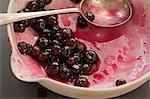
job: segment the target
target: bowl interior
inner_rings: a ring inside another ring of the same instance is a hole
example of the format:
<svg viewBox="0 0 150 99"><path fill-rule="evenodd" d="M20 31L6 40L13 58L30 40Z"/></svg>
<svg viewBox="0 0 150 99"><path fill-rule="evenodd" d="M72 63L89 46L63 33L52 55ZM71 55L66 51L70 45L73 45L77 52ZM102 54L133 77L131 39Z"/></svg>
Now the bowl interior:
<svg viewBox="0 0 150 99"><path fill-rule="evenodd" d="M134 14L130 22L123 26L114 28L102 28L91 26L86 30L77 29L76 26L76 21L75 21L78 15L79 14L71 14L59 15L59 24L61 27L65 27L70 28L74 31L77 38L88 46L88 49L95 49L98 53L101 59L101 62L99 71L95 74L91 76L92 88L109 87L115 86L113 82L117 79L122 78L127 79L128 83L129 82L133 81L143 76L150 71L150 60L149 62L150 54L150 30L149 32L150 24L150 2L147 0L129 0L133 5L134 13L132 14ZM11 30L9 32L9 38L11 42L13 53L11 60L15 64L17 64L13 67L13 71L18 78L21 79L29 80L33 80L41 78L47 78L47 76L44 70L40 65L39 63L34 60L30 57L21 55L18 51L16 47L17 43L23 41L29 43L33 45L38 37L37 33L32 29L28 27L24 33L14 33L13 27L12 23L10 26ZM50 9L57 9L71 7L75 7L79 5L74 5L70 0L66 0L65 3L61 3L64 2L60 0L59 2L51 2L53 3L45 8ZM10 7L9 12L16 12L24 8L27 2L32 0L12 0L11 6ZM85 36L89 34L94 32L94 33L98 32L102 32L102 35L95 35L91 35L91 38ZM98 42L93 41L98 36ZM114 40L111 40L115 38L118 38ZM104 41L109 41L107 42L102 42Z"/></svg>

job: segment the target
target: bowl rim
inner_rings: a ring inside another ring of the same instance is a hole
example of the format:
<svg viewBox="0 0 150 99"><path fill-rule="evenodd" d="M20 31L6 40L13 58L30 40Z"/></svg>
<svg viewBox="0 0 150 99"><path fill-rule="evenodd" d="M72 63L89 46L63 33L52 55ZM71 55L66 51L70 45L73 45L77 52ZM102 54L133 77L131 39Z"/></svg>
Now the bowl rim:
<svg viewBox="0 0 150 99"><path fill-rule="evenodd" d="M74 89L80 90L83 91L101 92L110 91L123 90L121 89L127 88L143 81L145 82L143 83L145 83L150 80L150 71L141 77L133 81L129 82L126 84L119 86L112 87L108 88L99 88L101 89L97 88L98 89L91 88L87 88L79 87L63 83L52 79L46 78L40 78L32 80L22 79L18 77L15 75L15 71L12 69L13 67L12 65L14 64L11 64L11 67L12 71L16 78L22 81L27 82L39 82L39 83L43 81L48 81L52 83L56 83L55 84L67 87ZM16 43L13 43L14 39L14 34L13 36L14 30L12 33L11 29L13 25L11 24L13 23L7 25L7 31L8 37L10 42L9 42L11 46L12 50L12 57L14 53L18 53L19 52L16 46ZM10 13L11 11L12 4L13 0L10 0L9 3L7 13ZM139 84L138 88L140 86ZM22 61L21 58L20 60Z"/></svg>

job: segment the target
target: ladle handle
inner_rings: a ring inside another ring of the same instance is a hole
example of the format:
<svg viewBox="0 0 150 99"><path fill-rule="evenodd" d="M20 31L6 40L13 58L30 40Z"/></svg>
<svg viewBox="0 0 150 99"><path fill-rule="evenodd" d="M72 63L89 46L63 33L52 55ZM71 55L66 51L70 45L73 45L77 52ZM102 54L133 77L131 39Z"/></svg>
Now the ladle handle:
<svg viewBox="0 0 150 99"><path fill-rule="evenodd" d="M78 8L66 8L68 9L64 9L54 10L46 11L32 12L18 13L0 13L0 25L10 24L8 23L10 23L19 21L33 18L44 16L57 14L72 13L80 13L80 9Z"/></svg>

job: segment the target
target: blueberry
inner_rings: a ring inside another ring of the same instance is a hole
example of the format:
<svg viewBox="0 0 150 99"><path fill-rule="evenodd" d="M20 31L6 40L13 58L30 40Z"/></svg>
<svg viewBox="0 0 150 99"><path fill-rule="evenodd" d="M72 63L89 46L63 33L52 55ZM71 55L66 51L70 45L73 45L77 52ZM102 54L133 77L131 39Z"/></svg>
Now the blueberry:
<svg viewBox="0 0 150 99"><path fill-rule="evenodd" d="M28 23L30 26L34 25L37 20L37 18L31 18L33 19L28 19Z"/></svg>
<svg viewBox="0 0 150 99"><path fill-rule="evenodd" d="M66 42L66 45L70 47L72 49L76 48L76 47L78 43L78 41L74 38L68 38Z"/></svg>
<svg viewBox="0 0 150 99"><path fill-rule="evenodd" d="M47 34L52 33L50 32L52 31L46 28L44 28L42 32L44 34L47 36L50 36L45 34ZM49 35L51 36L53 34Z"/></svg>
<svg viewBox="0 0 150 99"><path fill-rule="evenodd" d="M96 52L91 50L90 51L86 51L84 57L85 62L88 63L93 64L97 62L98 60L98 56Z"/></svg>
<svg viewBox="0 0 150 99"><path fill-rule="evenodd" d="M61 47L57 45L54 45L52 48L52 54L55 55L59 55L61 52Z"/></svg>
<svg viewBox="0 0 150 99"><path fill-rule="evenodd" d="M33 49L32 45L28 44L24 42L20 42L20 44L19 42L17 46L18 48L18 49L22 55L23 54L30 55L31 54Z"/></svg>
<svg viewBox="0 0 150 99"><path fill-rule="evenodd" d="M60 62L61 63L65 63L66 65L67 58L60 54L58 57Z"/></svg>
<svg viewBox="0 0 150 99"><path fill-rule="evenodd" d="M63 38L68 38L72 37L73 32L72 31L72 30L68 28L64 28L62 31L62 34L61 34Z"/></svg>
<svg viewBox="0 0 150 99"><path fill-rule="evenodd" d="M81 0L71 0L72 2L77 3L81 2Z"/></svg>
<svg viewBox="0 0 150 99"><path fill-rule="evenodd" d="M39 4L40 8L44 8L46 4L45 5L45 0L37 0L35 1Z"/></svg>
<svg viewBox="0 0 150 99"><path fill-rule="evenodd" d="M46 70L47 75L50 76L56 76L57 75L59 71L60 65L58 62L52 62L51 65L48 66Z"/></svg>
<svg viewBox="0 0 150 99"><path fill-rule="evenodd" d="M74 57L70 57L67 59L67 63L70 65L71 65L75 64L75 60Z"/></svg>
<svg viewBox="0 0 150 99"><path fill-rule="evenodd" d="M75 61L75 63L83 62L82 61L83 57L82 54L78 53L74 53L73 56L73 57Z"/></svg>
<svg viewBox="0 0 150 99"><path fill-rule="evenodd" d="M89 87L90 84L87 78L83 77L80 77L74 81L74 85L76 86L83 87Z"/></svg>
<svg viewBox="0 0 150 99"><path fill-rule="evenodd" d="M95 18L94 14L91 12L87 12L86 14L85 12L85 16L89 21L93 22Z"/></svg>
<svg viewBox="0 0 150 99"><path fill-rule="evenodd" d="M77 26L81 28L86 28L88 26L88 22L86 21L82 15L80 15L77 19Z"/></svg>
<svg viewBox="0 0 150 99"><path fill-rule="evenodd" d="M55 45L60 46L61 45L58 40L52 40L52 45L55 46Z"/></svg>
<svg viewBox="0 0 150 99"><path fill-rule="evenodd" d="M18 21L20 22L15 22L14 25L14 31L16 32L20 32L20 33L24 32L26 27L25 23L22 22L24 21Z"/></svg>
<svg viewBox="0 0 150 99"><path fill-rule="evenodd" d="M60 69L67 68L68 68L68 65L66 63L62 63L60 66Z"/></svg>
<svg viewBox="0 0 150 99"><path fill-rule="evenodd" d="M36 11L40 10L40 4L38 2L34 1L31 1L27 3L29 4L25 5L27 6L25 7L31 11Z"/></svg>
<svg viewBox="0 0 150 99"><path fill-rule="evenodd" d="M47 38L43 37L39 37L38 40L37 40L35 45L40 47L42 49L46 49L44 48L48 47L49 43L49 40Z"/></svg>
<svg viewBox="0 0 150 99"><path fill-rule="evenodd" d="M63 30L57 25L55 25L51 27L51 29L53 32L54 33L59 33Z"/></svg>
<svg viewBox="0 0 150 99"><path fill-rule="evenodd" d="M46 48L48 49L45 49L44 53L48 55L48 56L52 54L52 49L50 48Z"/></svg>
<svg viewBox="0 0 150 99"><path fill-rule="evenodd" d="M29 44L26 44L27 49L26 53L27 55L31 55L33 48L33 46Z"/></svg>
<svg viewBox="0 0 150 99"><path fill-rule="evenodd" d="M81 70L80 65L74 64L76 65L73 65L71 69L73 74L75 75L79 75L81 72Z"/></svg>
<svg viewBox="0 0 150 99"><path fill-rule="evenodd" d="M22 23L25 24L25 27L29 27L30 26L29 21L30 20L23 20Z"/></svg>
<svg viewBox="0 0 150 99"><path fill-rule="evenodd" d="M64 46L66 47L63 47L61 52L62 56L67 57L69 57L70 56L72 52L70 47L68 46Z"/></svg>
<svg viewBox="0 0 150 99"><path fill-rule="evenodd" d="M48 40L52 40L52 31L48 29L44 29L42 30L40 35L43 37L47 38Z"/></svg>
<svg viewBox="0 0 150 99"><path fill-rule="evenodd" d="M58 22L57 17L53 16L48 16L47 21L49 26L59 25L58 24Z"/></svg>
<svg viewBox="0 0 150 99"><path fill-rule="evenodd" d="M43 31L41 30L45 29L46 25L46 23L44 19L40 18L41 19L37 19L35 23L34 23L32 27L37 31Z"/></svg>
<svg viewBox="0 0 150 99"><path fill-rule="evenodd" d="M48 56L50 56L46 53L42 52L38 55L38 61L43 63L47 61L48 60Z"/></svg>
<svg viewBox="0 0 150 99"><path fill-rule="evenodd" d="M51 64L52 62L56 62L60 63L60 61L58 57L59 56L55 56L51 54L50 53L48 60L48 64Z"/></svg>
<svg viewBox="0 0 150 99"><path fill-rule="evenodd" d="M120 79L116 81L116 86L119 86L127 83L126 80L122 79Z"/></svg>
<svg viewBox="0 0 150 99"><path fill-rule="evenodd" d="M59 78L63 80L69 80L71 76L70 70L68 68L64 67L65 68L60 68L59 74Z"/></svg>
<svg viewBox="0 0 150 99"><path fill-rule="evenodd" d="M24 42L21 42L17 44L18 50L19 50L21 54L25 54L27 50L27 46L25 45L28 45Z"/></svg>
<svg viewBox="0 0 150 99"><path fill-rule="evenodd" d="M59 41L61 42L62 39L61 34L62 33L57 32L56 34L55 32L54 38Z"/></svg>
<svg viewBox="0 0 150 99"><path fill-rule="evenodd" d="M84 75L87 75L91 74L92 67L91 64L84 64L82 67L82 71Z"/></svg>
<svg viewBox="0 0 150 99"><path fill-rule="evenodd" d="M77 52L82 52L87 50L85 49L87 49L85 44L81 42L78 42L76 49Z"/></svg>
<svg viewBox="0 0 150 99"><path fill-rule="evenodd" d="M41 51L39 47L38 46L34 46L32 51L31 56L36 59L37 59Z"/></svg>
<svg viewBox="0 0 150 99"><path fill-rule="evenodd" d="M62 39L58 42L60 42L62 46L65 46L67 41L67 39L61 38Z"/></svg>

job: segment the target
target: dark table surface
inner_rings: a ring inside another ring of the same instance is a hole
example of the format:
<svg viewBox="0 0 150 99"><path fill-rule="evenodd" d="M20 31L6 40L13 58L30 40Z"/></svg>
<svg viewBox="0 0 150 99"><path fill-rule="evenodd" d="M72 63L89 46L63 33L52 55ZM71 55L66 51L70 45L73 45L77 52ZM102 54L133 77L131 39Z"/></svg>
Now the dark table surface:
<svg viewBox="0 0 150 99"><path fill-rule="evenodd" d="M54 93L46 89L39 85L40 84L35 83L29 84L31 83L25 83L20 81L15 78L10 69L10 64L9 60L11 52L9 46L7 39L7 35L6 26L1 26L0 29L0 99L33 99L37 99L41 97L45 98L46 97L50 99L69 99L66 97L64 97L60 95ZM131 92L125 95L124 95L113 99L150 99L150 81L148 82L139 88L134 91ZM9 0L0 0L0 12L6 12Z"/></svg>

